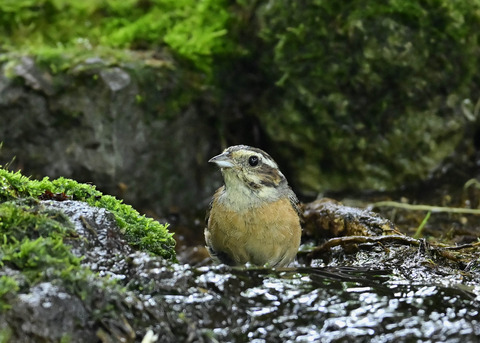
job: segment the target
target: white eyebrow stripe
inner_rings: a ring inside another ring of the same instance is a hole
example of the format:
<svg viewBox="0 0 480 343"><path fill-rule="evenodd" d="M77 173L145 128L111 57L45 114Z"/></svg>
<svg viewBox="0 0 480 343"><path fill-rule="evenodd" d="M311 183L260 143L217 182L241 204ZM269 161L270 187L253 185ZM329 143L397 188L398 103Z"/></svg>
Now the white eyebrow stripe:
<svg viewBox="0 0 480 343"><path fill-rule="evenodd" d="M263 155L262 154L261 158L263 162L273 168L278 169L278 167L276 163L272 160L268 158Z"/></svg>

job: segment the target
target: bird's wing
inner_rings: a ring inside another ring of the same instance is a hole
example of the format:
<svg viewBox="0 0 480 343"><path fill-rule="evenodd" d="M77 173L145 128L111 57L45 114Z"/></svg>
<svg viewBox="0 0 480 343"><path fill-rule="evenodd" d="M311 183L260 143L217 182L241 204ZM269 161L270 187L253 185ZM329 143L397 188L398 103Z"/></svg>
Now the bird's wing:
<svg viewBox="0 0 480 343"><path fill-rule="evenodd" d="M290 191L288 197L291 204L293 208L296 212L299 217L300 221L300 224L303 224L304 220L303 219L303 214L301 208L302 206L300 202L294 192L290 189Z"/></svg>
<svg viewBox="0 0 480 343"><path fill-rule="evenodd" d="M208 225L208 222L210 215L211 210L215 199L224 191L225 187L226 186L221 186L223 187L218 188L214 194L210 202L206 212L205 220L205 224Z"/></svg>

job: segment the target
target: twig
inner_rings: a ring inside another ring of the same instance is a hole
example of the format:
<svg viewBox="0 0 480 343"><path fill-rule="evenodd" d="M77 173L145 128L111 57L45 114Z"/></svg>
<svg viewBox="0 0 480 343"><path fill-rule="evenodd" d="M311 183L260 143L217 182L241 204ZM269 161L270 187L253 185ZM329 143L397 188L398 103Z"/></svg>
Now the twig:
<svg viewBox="0 0 480 343"><path fill-rule="evenodd" d="M464 249L475 248L480 247L480 242L475 242L477 243L466 244L455 246L450 246L442 247L442 249L449 250L460 250Z"/></svg>
<svg viewBox="0 0 480 343"><path fill-rule="evenodd" d="M390 207L399 208L416 211L429 211L433 213L438 213L442 212L447 213L456 213L471 214L480 215L480 210L478 209L459 208L447 207L436 206L424 205L416 205L401 203L393 201L382 201L371 204L371 208L380 207Z"/></svg>

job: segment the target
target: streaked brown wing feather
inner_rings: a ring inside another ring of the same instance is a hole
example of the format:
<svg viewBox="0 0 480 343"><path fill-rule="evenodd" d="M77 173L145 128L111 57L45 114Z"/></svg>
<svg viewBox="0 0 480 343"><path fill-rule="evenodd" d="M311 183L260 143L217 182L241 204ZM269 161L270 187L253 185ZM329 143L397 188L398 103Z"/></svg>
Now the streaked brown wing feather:
<svg viewBox="0 0 480 343"><path fill-rule="evenodd" d="M301 225L304 222L303 215L301 208L301 204L300 202L293 191L289 188L289 192L290 190L288 197L291 204L293 208L296 212L299 217L300 223Z"/></svg>

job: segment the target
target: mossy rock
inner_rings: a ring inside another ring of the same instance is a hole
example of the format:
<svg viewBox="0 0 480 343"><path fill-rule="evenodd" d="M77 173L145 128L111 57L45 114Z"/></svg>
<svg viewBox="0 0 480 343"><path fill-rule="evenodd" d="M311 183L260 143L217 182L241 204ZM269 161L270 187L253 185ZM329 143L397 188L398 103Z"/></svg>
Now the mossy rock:
<svg viewBox="0 0 480 343"><path fill-rule="evenodd" d="M0 248L0 336L4 342L13 341L31 342L41 340L47 342L56 342L66 340L76 342L80 336L92 341L95 337L95 327L99 327L99 321L91 318L91 314L95 312L118 317L120 309L114 304L125 296L121 286L111 279L98 277L96 273L83 265L82 257L73 254L70 246L64 243L70 239L82 239L76 233L69 219L59 211L53 211L42 206L39 200L32 198L4 201L0 202L0 233L2 241ZM11 186L2 175L2 198L11 196L10 190L3 192ZM115 319L116 325L123 325ZM117 339L125 339L120 334Z"/></svg>
<svg viewBox="0 0 480 343"><path fill-rule="evenodd" d="M171 207L182 208L188 213L208 205L200 202L208 198L214 188L213 181L217 179L206 162L219 148L211 138L216 130L196 107L200 92L195 84L200 82L198 72L185 71L169 59L153 58L149 53L132 55L136 55L135 62L129 61L115 62L92 56L86 59L73 59L70 66L64 59L49 60L44 57L10 56L10 60L1 66L0 82L5 82L5 87L0 90L0 109L4 115L0 121L0 134L3 138L3 146L0 158L0 164L14 160L11 167L22 170L38 179L46 175L52 178L63 176L83 182L92 182L104 193L114 195L144 212L149 211L164 216Z"/></svg>
<svg viewBox="0 0 480 343"><path fill-rule="evenodd" d="M166 226L141 215L131 207L112 197L101 193L92 186L64 178L53 180L46 178L40 181L29 179L20 173L0 169L0 295L0 337L2 341L49 342L67 341L72 342L102 340L134 342L136 334L130 325L143 326L142 318L135 311L143 306L140 300L128 294L124 286L118 280L125 279L130 265L128 261L134 256L147 260L171 262L175 260L174 241Z"/></svg>
<svg viewBox="0 0 480 343"><path fill-rule="evenodd" d="M147 251L153 254L162 256L163 258L175 260L175 241L167 229L167 225L163 225L152 219L139 214L134 208L111 196L104 195L92 185L82 184L70 179L62 178L51 180L47 177L40 181L27 178L19 172L11 172L0 168L0 202L8 204L12 201L28 198L41 198L48 199L58 197L62 200L69 199L83 201L92 206L108 209L114 216L119 226L123 231L127 242L134 248ZM1 221L6 229L10 230L18 226L14 223L9 223L10 220L16 220L17 214L3 212ZM41 228L45 225L35 222L35 218L30 218L30 225Z"/></svg>
<svg viewBox="0 0 480 343"><path fill-rule="evenodd" d="M426 178L436 168L466 139L465 132L479 118L466 115L462 108L464 99L474 99L479 90L474 81L479 79L477 64L479 54L478 35L480 27L480 2L422 1L389 1L382 3L361 0L346 2L276 0L262 6L256 11L260 37L266 46L261 59L261 67L275 85L268 93L267 107L259 110L257 115L279 156L286 161L293 161L292 169L297 183L305 190L348 189L391 189Z"/></svg>

